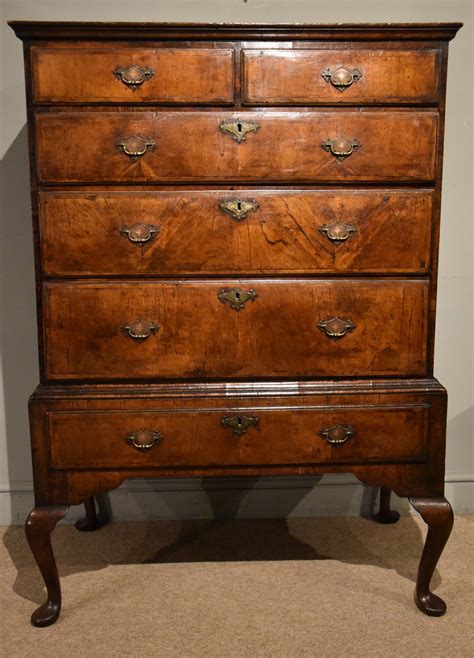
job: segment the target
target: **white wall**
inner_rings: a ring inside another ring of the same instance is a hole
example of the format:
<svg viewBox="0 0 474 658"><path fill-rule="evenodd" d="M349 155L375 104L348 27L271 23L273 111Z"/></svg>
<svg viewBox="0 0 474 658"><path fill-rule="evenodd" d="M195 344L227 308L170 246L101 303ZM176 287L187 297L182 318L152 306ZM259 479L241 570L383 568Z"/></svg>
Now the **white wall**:
<svg viewBox="0 0 474 658"><path fill-rule="evenodd" d="M472 156L473 2L468 0L358 0L174 0L169 2L153 0L15 0L1 2L1 123L0 304L1 359L0 394L0 523L21 522L32 505L31 465L27 422L26 401L38 380L33 267L22 52L21 44L4 22L8 19L48 20L272 22L369 22L464 21L465 25L451 45L449 65L438 310L437 314L436 375L449 391L449 413L447 467L447 494L457 511L474 511L473 396L473 315ZM232 482L223 481L203 490L199 481L131 482L112 496L113 506L120 518L207 516L232 512L248 516L334 514L357 513L371 504L372 492L345 476L329 476L316 489L311 489L318 479L308 479L306 484L294 479Z"/></svg>

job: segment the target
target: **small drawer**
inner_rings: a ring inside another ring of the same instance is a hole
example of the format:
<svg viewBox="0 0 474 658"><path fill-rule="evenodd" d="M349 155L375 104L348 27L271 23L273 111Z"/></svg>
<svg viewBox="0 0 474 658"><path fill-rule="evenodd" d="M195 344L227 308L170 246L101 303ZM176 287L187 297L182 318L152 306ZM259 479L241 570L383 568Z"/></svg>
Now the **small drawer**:
<svg viewBox="0 0 474 658"><path fill-rule="evenodd" d="M36 114L38 173L42 183L89 182L93 183L241 181L327 182L434 181L438 114L433 111L357 111L340 109L332 111L290 112L286 111L246 112L239 115L214 111L172 112L52 112Z"/></svg>
<svg viewBox="0 0 474 658"><path fill-rule="evenodd" d="M243 102L250 105L346 104L392 104L437 103L439 89L439 52L435 50L418 50L414 51L384 50L383 47L370 50L352 50L348 49L328 50L298 49L242 50Z"/></svg>
<svg viewBox="0 0 474 658"><path fill-rule="evenodd" d="M198 411L192 410L69 412L48 412L51 467L55 469L156 468L199 468L278 465L289 465L421 462L426 458L429 405L408 405L397 407L302 408L276 409L254 408Z"/></svg>
<svg viewBox="0 0 474 658"><path fill-rule="evenodd" d="M392 190L370 191L339 189L327 191L255 190L243 189L231 191L169 191L40 192L40 217L43 273L47 276L185 275L198 273L204 275L338 273L426 273L429 267L432 206L432 191Z"/></svg>
<svg viewBox="0 0 474 658"><path fill-rule="evenodd" d="M44 283L44 313L46 368L47 378L57 380L92 379L96 380L165 378L174 380L182 378L277 378L406 375L426 375L426 356L428 281L415 279L381 280L245 279L161 281Z"/></svg>
<svg viewBox="0 0 474 658"><path fill-rule="evenodd" d="M31 51L33 74L33 97L35 103L85 103L135 103L212 104L233 104L234 90L233 68L234 58L233 49L217 48L105 48L98 49L66 48L46 48L33 46Z"/></svg>

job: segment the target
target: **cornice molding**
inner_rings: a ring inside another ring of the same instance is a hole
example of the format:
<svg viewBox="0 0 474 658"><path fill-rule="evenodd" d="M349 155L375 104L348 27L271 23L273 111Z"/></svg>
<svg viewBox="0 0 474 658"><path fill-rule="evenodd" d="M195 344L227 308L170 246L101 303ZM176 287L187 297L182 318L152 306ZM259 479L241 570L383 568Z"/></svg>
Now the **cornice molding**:
<svg viewBox="0 0 474 658"><path fill-rule="evenodd" d="M19 38L26 41L79 39L86 40L146 40L201 39L224 40L240 39L269 40L307 40L324 41L351 40L355 41L414 40L450 41L461 27L463 23L416 23L306 24L265 24L191 23L157 23L141 22L133 23L22 21L13 20L8 23Z"/></svg>

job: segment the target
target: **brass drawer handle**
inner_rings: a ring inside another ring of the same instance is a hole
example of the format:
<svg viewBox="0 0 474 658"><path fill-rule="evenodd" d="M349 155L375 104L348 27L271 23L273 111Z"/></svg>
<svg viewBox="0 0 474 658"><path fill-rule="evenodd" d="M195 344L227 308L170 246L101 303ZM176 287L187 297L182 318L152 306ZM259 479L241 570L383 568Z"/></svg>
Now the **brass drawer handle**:
<svg viewBox="0 0 474 658"><path fill-rule="evenodd" d="M126 237L134 244L141 246L153 239L159 232L159 228L154 225L139 223L129 226L124 226L120 229L120 233Z"/></svg>
<svg viewBox="0 0 474 658"><path fill-rule="evenodd" d="M221 423L223 427L229 428L238 436L245 434L248 428L252 426L258 426L259 421L259 417L255 415L248 416L240 414L233 416L225 416L221 419Z"/></svg>
<svg viewBox="0 0 474 658"><path fill-rule="evenodd" d="M123 324L122 329L125 334L137 342L142 342L158 331L159 325L153 322L146 321L142 320L138 320L131 323Z"/></svg>
<svg viewBox="0 0 474 658"><path fill-rule="evenodd" d="M239 288L234 289L223 289L218 293L218 297L220 301L224 303L228 303L230 307L238 311L244 308L245 303L248 301L254 301L256 297L256 292L252 289L246 291Z"/></svg>
<svg viewBox="0 0 474 658"><path fill-rule="evenodd" d="M154 76L154 70L149 67L143 68L135 64L133 64L127 67L118 67L113 71L113 75L128 87L134 91L146 81L150 79Z"/></svg>
<svg viewBox="0 0 474 658"><path fill-rule="evenodd" d="M336 425L328 428L324 428L320 430L319 435L323 438L329 443L335 445L344 443L356 435L356 431L354 427L350 425Z"/></svg>
<svg viewBox="0 0 474 658"><path fill-rule="evenodd" d="M162 442L164 437L160 432L143 429L137 430L139 431L129 433L125 438L125 440L138 450L142 452L146 452L156 445Z"/></svg>
<svg viewBox="0 0 474 658"><path fill-rule="evenodd" d="M341 222L337 222L330 225L325 224L319 227L319 232L326 237L332 242L338 245L345 241L351 237L356 234L356 227L352 224L345 224Z"/></svg>
<svg viewBox="0 0 474 658"><path fill-rule="evenodd" d="M341 161L350 156L355 151L361 147L361 143L357 139L350 140L343 138L337 138L333 140L326 140L320 145L339 161Z"/></svg>
<svg viewBox="0 0 474 658"><path fill-rule="evenodd" d="M328 319L320 320L316 326L332 340L338 340L344 337L348 333L352 332L357 326L349 319L344 319L335 317Z"/></svg>
<svg viewBox="0 0 474 658"><path fill-rule="evenodd" d="M359 69L355 68L351 70L347 69L340 64L331 69L329 68L324 69L321 75L326 82L330 82L335 88L342 92L362 77L362 73Z"/></svg>
<svg viewBox="0 0 474 658"><path fill-rule="evenodd" d="M246 218L249 212L257 210L259 206L258 202L252 199L243 199L239 198L237 199L223 200L219 205L220 209L230 214L236 221L241 221Z"/></svg>
<svg viewBox="0 0 474 658"><path fill-rule="evenodd" d="M118 149L133 160L137 160L143 156L148 150L153 151L156 145L154 140L137 135L133 135L123 139L119 142L116 145Z"/></svg>
<svg viewBox="0 0 474 658"><path fill-rule="evenodd" d="M231 120L222 121L219 126L220 130L225 134L229 134L239 144L245 141L247 133L252 132L257 132L261 126L257 123L252 121L246 121L239 119Z"/></svg>

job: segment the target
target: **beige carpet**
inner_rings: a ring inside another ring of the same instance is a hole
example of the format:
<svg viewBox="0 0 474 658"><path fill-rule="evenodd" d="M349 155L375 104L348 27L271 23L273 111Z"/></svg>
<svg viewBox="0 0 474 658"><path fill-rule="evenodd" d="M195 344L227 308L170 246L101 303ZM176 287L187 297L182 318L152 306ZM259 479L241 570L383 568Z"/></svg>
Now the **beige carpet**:
<svg viewBox="0 0 474 658"><path fill-rule="evenodd" d="M217 657L352 657L356 656L456 658L474 656L473 622L474 606L474 516L457 516L452 536L434 577L434 589L448 601L448 612L444 618L427 618L415 608L411 594L426 526L408 515L392 526L380 526L364 518L293 520L243 520L184 522L153 522L112 524L95 533L79 533L71 526L59 525L53 539L63 587L63 609L61 618L52 628L34 629L28 619L36 604L45 600L42 585L20 527L4 528L0 551L1 607L0 654L8 658L53 656L62 657Z"/></svg>

